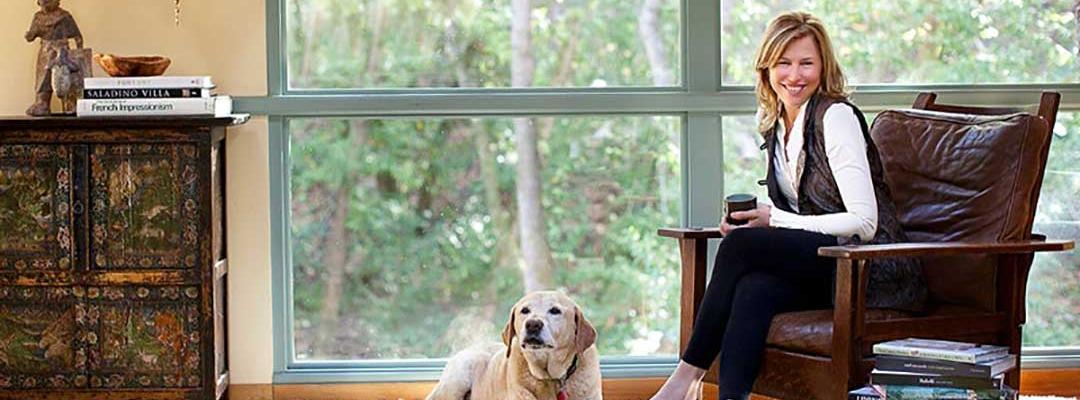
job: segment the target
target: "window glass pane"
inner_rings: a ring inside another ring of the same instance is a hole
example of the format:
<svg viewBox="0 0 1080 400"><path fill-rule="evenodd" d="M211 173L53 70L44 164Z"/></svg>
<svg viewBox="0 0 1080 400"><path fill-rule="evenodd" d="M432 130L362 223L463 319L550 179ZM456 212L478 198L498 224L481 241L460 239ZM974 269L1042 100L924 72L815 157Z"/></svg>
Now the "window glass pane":
<svg viewBox="0 0 1080 400"><path fill-rule="evenodd" d="M760 149L763 139L757 131L754 115L739 115L737 116L723 116L722 121L724 173L724 189L725 195L740 193L755 194L760 200L767 198L767 191L764 186L760 186L755 182L765 179L767 171L764 151Z"/></svg>
<svg viewBox="0 0 1080 400"><path fill-rule="evenodd" d="M674 355L678 347L678 253L676 243L655 234L657 227L678 225L680 197L679 144L681 117L572 117L464 119L302 119L290 121L291 236L294 295L295 350L297 359L409 359L445 357L476 341L498 341L512 304L524 293L523 271L552 272L554 286L575 298L598 331L601 355ZM523 261L519 227L528 224L519 211L517 190L524 182L517 132L534 132L539 161L541 224L546 230L548 269Z"/></svg>
<svg viewBox="0 0 1080 400"><path fill-rule="evenodd" d="M427 88L472 87L492 88L521 87L671 86L681 84L680 43L680 0L625 1L621 0L533 0L530 9L515 10L509 0L286 0L286 14L289 84L290 88ZM517 23L513 15L528 15Z"/></svg>
<svg viewBox="0 0 1080 400"><path fill-rule="evenodd" d="M1068 252L1039 254L1035 257L1028 285L1027 300L1028 310L1024 333L1024 346L1080 346L1080 251L1073 250ZM1033 231L1055 239L1068 239L1080 241L1080 205L1076 200L1076 193L1080 193L1080 167L1076 162L1080 157L1080 113L1063 113L1058 115ZM751 193L763 198L768 192L754 183L766 176L765 153L757 148L763 140L756 132L753 115L723 117L725 176L725 193ZM875 115L867 113L867 120L872 121Z"/></svg>
<svg viewBox="0 0 1080 400"><path fill-rule="evenodd" d="M1077 55L1076 17L1072 12L1073 0L961 1L928 1L907 0L880 2L839 0L801 1L752 1L722 0L722 78L725 85L752 85L755 81L753 66L756 49L769 20L782 12L795 9L806 10L822 18L829 30L836 51L850 84L898 83L903 84L958 83L965 84L1000 83L1053 83L1074 82L1080 71Z"/></svg>
<svg viewBox="0 0 1080 400"><path fill-rule="evenodd" d="M1035 258L1028 284L1028 313L1024 331L1024 346L1080 346L1080 251L1073 250L1067 252L1038 254ZM1080 191L1080 166L1076 165L1080 157L1080 113L1072 112L1058 114L1033 230L1054 239L1069 239L1080 242L1080 206L1076 196Z"/></svg>

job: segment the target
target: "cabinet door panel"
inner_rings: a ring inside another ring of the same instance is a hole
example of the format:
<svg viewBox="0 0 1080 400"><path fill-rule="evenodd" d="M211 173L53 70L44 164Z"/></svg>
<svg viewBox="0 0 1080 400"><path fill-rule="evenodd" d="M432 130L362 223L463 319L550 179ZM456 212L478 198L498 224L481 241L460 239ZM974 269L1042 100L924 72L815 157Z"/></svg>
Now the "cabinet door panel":
<svg viewBox="0 0 1080 400"><path fill-rule="evenodd" d="M137 145L111 145L94 147L91 156L91 233L90 260L92 270L151 269L194 269L199 267L201 243L205 239L199 232L202 211L200 205L202 185L197 166L196 144L141 144Z"/></svg>
<svg viewBox="0 0 1080 400"><path fill-rule="evenodd" d="M0 286L0 389L49 389L85 387L88 382L85 370L87 356L85 348L82 344L77 324L79 312L71 287L22 287Z"/></svg>
<svg viewBox="0 0 1080 400"><path fill-rule="evenodd" d="M202 360L200 353L202 339L200 329L199 292L196 286L140 287L89 287L86 292L88 315L87 328L97 339L90 344L88 372L91 388L189 388L202 386Z"/></svg>
<svg viewBox="0 0 1080 400"><path fill-rule="evenodd" d="M72 161L71 149L67 146L33 145L0 145L0 239L0 284L68 283L71 279L75 245L72 227L73 220Z"/></svg>

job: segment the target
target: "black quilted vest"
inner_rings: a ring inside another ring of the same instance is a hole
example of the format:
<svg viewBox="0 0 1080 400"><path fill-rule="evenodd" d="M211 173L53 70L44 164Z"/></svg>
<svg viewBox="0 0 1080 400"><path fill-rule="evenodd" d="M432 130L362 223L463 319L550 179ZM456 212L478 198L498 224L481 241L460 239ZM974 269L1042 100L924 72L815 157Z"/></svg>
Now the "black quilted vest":
<svg viewBox="0 0 1080 400"><path fill-rule="evenodd" d="M826 110L835 103L843 103L851 106L858 119L867 147L867 156L877 204L878 215L877 230L873 239L866 242L864 238L838 238L839 244L882 244L908 241L901 227L890 190L885 181L882 164L876 147L870 136L865 118L859 109L845 99L828 97L818 94L811 98L806 108L804 120L804 162L798 186L798 215L816 215L846 212L837 184L830 168L824 142L823 121ZM916 311L922 310L925 304L927 289L918 260L913 258L889 258L870 260L866 306L876 308L889 308ZM776 180L774 161L775 147L781 144L772 129L765 137L765 143L762 147L767 152L768 168L766 183L769 196L774 206L793 213Z"/></svg>

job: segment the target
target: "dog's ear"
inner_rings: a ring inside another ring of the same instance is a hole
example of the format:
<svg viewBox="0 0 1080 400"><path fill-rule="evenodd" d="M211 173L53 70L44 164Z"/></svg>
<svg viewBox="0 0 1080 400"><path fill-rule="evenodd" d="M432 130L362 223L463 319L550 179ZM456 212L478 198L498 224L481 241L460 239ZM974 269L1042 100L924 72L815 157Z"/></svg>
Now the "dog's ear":
<svg viewBox="0 0 1080 400"><path fill-rule="evenodd" d="M596 342L596 330L592 325L585 317L579 307L575 307L575 323L576 327L575 332L575 350L577 354L581 354Z"/></svg>
<svg viewBox="0 0 1080 400"><path fill-rule="evenodd" d="M516 334L515 327L514 319L516 314L516 307L513 307L510 312L509 320L507 324L504 328L502 334L502 338L504 343L507 347L506 355L509 359L511 352L510 347L513 339Z"/></svg>

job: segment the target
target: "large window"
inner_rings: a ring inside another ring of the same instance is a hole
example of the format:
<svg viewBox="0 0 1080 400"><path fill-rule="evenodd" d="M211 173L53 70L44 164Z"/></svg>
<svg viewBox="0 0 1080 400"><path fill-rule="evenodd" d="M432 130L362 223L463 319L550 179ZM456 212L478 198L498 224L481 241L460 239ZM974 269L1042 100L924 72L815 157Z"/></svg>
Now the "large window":
<svg viewBox="0 0 1080 400"><path fill-rule="evenodd" d="M1077 18L1072 0L893 2L768 0L267 0L271 96L238 106L271 116L276 327L275 382L435 379L448 355L475 341L497 341L511 303L532 286L556 287L574 296L599 330L604 377L662 375L674 368L678 346L678 244L655 235L659 226L715 225L724 192L765 193L755 182L764 176L764 159L754 127L753 54L767 21L782 10L805 9L822 17L829 27L858 104L870 117L885 108L909 107L918 91L937 90L942 101L991 106L1028 106L1046 88L1064 93L1035 228L1054 238L1080 238L1080 207L1074 197L1080 189L1080 105ZM1036 365L1041 354L1069 365L1080 365L1080 333L1076 310L1080 307L1080 252L1037 257L1029 285L1025 364Z"/></svg>
<svg viewBox="0 0 1080 400"><path fill-rule="evenodd" d="M1073 0L1050 0L932 1L906 0L875 2L855 2L847 0L824 0L800 2L722 0L724 16L722 30L723 64L722 70L725 83L749 85L754 83L754 51L769 20L781 12L792 9L803 9L821 17L829 28L838 57L852 84L876 84L887 83L910 84L956 83L969 84L1004 83L1054 83L1075 82L1080 74L1080 65L1077 61L1076 19Z"/></svg>

